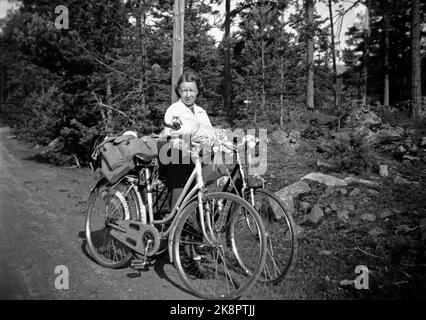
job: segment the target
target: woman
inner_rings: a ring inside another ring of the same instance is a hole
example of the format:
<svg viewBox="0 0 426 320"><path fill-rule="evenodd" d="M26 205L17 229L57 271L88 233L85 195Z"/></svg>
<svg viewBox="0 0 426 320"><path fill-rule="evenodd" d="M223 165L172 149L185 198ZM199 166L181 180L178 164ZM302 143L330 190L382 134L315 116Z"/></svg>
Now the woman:
<svg viewBox="0 0 426 320"><path fill-rule="evenodd" d="M175 91L180 100L174 103L167 109L164 118L166 127L163 133L167 136L176 137L193 138L197 135L197 138L210 138L214 136L215 131L205 110L194 103L202 87L202 81L193 71L186 71L181 76L176 84ZM171 209L173 208L187 181L195 165L191 161L189 152L183 152L180 150L174 154L179 154L179 159L172 159L172 163L167 166L167 181L168 187L171 192ZM203 169L203 174L209 181L217 179L221 174L217 172L213 172L212 166L205 166Z"/></svg>

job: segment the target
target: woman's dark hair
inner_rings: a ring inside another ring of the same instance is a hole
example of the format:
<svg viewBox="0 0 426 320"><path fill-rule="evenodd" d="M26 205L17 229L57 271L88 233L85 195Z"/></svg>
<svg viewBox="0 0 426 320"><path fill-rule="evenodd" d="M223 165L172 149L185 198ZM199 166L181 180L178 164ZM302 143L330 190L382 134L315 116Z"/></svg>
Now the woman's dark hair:
<svg viewBox="0 0 426 320"><path fill-rule="evenodd" d="M175 87L175 91L176 95L180 98L181 97L179 91L180 84L185 81L186 82L196 82L198 92L201 92L203 88L203 84L201 79L192 71L190 70L188 70L184 72L183 73L179 78L177 82Z"/></svg>

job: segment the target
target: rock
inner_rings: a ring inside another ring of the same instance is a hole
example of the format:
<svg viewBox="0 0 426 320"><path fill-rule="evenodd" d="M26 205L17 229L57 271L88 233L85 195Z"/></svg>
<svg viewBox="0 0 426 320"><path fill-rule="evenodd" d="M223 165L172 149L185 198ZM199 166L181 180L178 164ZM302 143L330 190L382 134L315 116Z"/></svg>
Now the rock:
<svg viewBox="0 0 426 320"><path fill-rule="evenodd" d="M372 236L376 237L385 233L386 232L382 229L378 227L376 227L374 228L370 230L369 230L368 234L371 236Z"/></svg>
<svg viewBox="0 0 426 320"><path fill-rule="evenodd" d="M393 216L393 213L388 209L383 210L381 213L380 211L379 217L382 219L389 218L387 217Z"/></svg>
<svg viewBox="0 0 426 320"><path fill-rule="evenodd" d="M324 255L328 256L332 254L332 251L328 250L321 250L323 251L319 251L318 254L320 255Z"/></svg>
<svg viewBox="0 0 426 320"><path fill-rule="evenodd" d="M380 185L376 182L367 180L354 177L347 177L343 179L346 183L350 185L360 183L358 184L363 184L372 186L376 186Z"/></svg>
<svg viewBox="0 0 426 320"><path fill-rule="evenodd" d="M388 170L388 166L386 165L380 165L379 168L379 172L382 177L388 177L389 174Z"/></svg>
<svg viewBox="0 0 426 320"><path fill-rule="evenodd" d="M334 164L323 161L318 159L316 163L317 166L320 167L326 168L329 169L336 169L338 166Z"/></svg>
<svg viewBox="0 0 426 320"><path fill-rule="evenodd" d="M322 210L318 204L315 204L312 209L310 213L306 216L306 219L311 222L316 224L317 223L321 220L324 215L323 211Z"/></svg>
<svg viewBox="0 0 426 320"><path fill-rule="evenodd" d="M337 211L337 215L338 219L345 221L349 219L349 211L344 209Z"/></svg>
<svg viewBox="0 0 426 320"><path fill-rule="evenodd" d="M350 192L349 196L353 197L354 196L358 196L356 195L360 194L360 190L359 188L355 188Z"/></svg>
<svg viewBox="0 0 426 320"><path fill-rule="evenodd" d="M338 188L337 191L339 191L342 195L346 195L347 194L347 190L344 188Z"/></svg>
<svg viewBox="0 0 426 320"><path fill-rule="evenodd" d="M371 200L371 199L367 197L363 199L362 200L363 203L368 204Z"/></svg>
<svg viewBox="0 0 426 320"><path fill-rule="evenodd" d="M57 138L56 138L49 143L48 146L51 149L56 150L59 146L61 142L61 138L59 137Z"/></svg>
<svg viewBox="0 0 426 320"><path fill-rule="evenodd" d="M370 195L375 196L379 196L380 194L380 192L376 190L372 189L368 189L367 191Z"/></svg>
<svg viewBox="0 0 426 320"><path fill-rule="evenodd" d="M406 185L414 183L398 175L397 174L393 180L394 183L398 185Z"/></svg>
<svg viewBox="0 0 426 320"><path fill-rule="evenodd" d="M330 206L330 209L333 211L337 212L338 210L338 208L336 204L332 203Z"/></svg>
<svg viewBox="0 0 426 320"><path fill-rule="evenodd" d="M332 187L347 186L347 182L346 182L341 179L328 175L316 172L313 172L301 178L301 180L309 180L316 181L318 182Z"/></svg>
<svg viewBox="0 0 426 320"><path fill-rule="evenodd" d="M304 234L305 230L303 227L297 224L295 224L294 228L295 236L298 238L302 238Z"/></svg>
<svg viewBox="0 0 426 320"><path fill-rule="evenodd" d="M330 196L334 193L334 188L332 187L327 187L327 188L323 194L321 194L320 198L326 198Z"/></svg>
<svg viewBox="0 0 426 320"><path fill-rule="evenodd" d="M351 203L345 203L344 207L349 211L355 211L355 206Z"/></svg>
<svg viewBox="0 0 426 320"><path fill-rule="evenodd" d="M369 221L372 222L376 220L376 216L374 214L370 214L366 213L368 214L364 214L360 216L361 219L365 221Z"/></svg>
<svg viewBox="0 0 426 320"><path fill-rule="evenodd" d="M275 175L271 173L269 176L270 179L274 179L277 177Z"/></svg>
<svg viewBox="0 0 426 320"><path fill-rule="evenodd" d="M333 211L328 207L327 206L324 210L324 211L325 214L329 214Z"/></svg>
<svg viewBox="0 0 426 320"><path fill-rule="evenodd" d="M419 148L426 149L426 137L422 137L419 145L421 147Z"/></svg>
<svg viewBox="0 0 426 320"><path fill-rule="evenodd" d="M309 211L309 209L311 205L309 202L303 201L304 202L300 202L300 208L301 210L306 212L308 209Z"/></svg>
<svg viewBox="0 0 426 320"><path fill-rule="evenodd" d="M307 183L303 181L299 181L282 189L276 192L276 194L283 202L286 210L287 210L291 213L295 212L294 211L294 203L293 198L294 198L301 194L307 193L311 191L311 189Z"/></svg>
<svg viewBox="0 0 426 320"><path fill-rule="evenodd" d="M287 140L288 142L289 137L287 133L283 131L279 130L275 131L271 134L271 140L275 143L280 144L284 144Z"/></svg>

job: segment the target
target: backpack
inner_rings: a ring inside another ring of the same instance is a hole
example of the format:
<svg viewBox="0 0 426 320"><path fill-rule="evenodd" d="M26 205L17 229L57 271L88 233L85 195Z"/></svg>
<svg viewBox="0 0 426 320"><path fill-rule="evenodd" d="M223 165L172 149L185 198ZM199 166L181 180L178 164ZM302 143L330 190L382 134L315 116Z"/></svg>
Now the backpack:
<svg viewBox="0 0 426 320"><path fill-rule="evenodd" d="M123 136L109 138L100 144L98 148L101 160L101 171L110 183L115 183L122 177L136 167L133 158L137 155L144 161L148 163L152 161L158 154L157 145L156 141L152 137L147 136L140 138L130 135L125 135Z"/></svg>

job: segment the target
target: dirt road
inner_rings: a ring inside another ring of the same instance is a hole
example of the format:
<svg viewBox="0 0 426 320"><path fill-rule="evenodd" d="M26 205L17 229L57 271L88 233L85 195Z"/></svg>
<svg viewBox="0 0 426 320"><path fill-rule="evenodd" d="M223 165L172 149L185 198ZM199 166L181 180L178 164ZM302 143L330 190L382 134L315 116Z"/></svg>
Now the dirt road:
<svg viewBox="0 0 426 320"><path fill-rule="evenodd" d="M184 287L173 265L169 263L166 255L147 271L143 271L140 277L134 278L130 275L136 272L129 268L114 270L104 268L89 259L85 250L84 225L86 202L90 190L97 178L94 173L87 169L57 167L30 160L37 151L16 140L11 134L8 128L0 128L0 299L139 299L143 300L196 299ZM66 277L68 271L68 284Z"/></svg>

